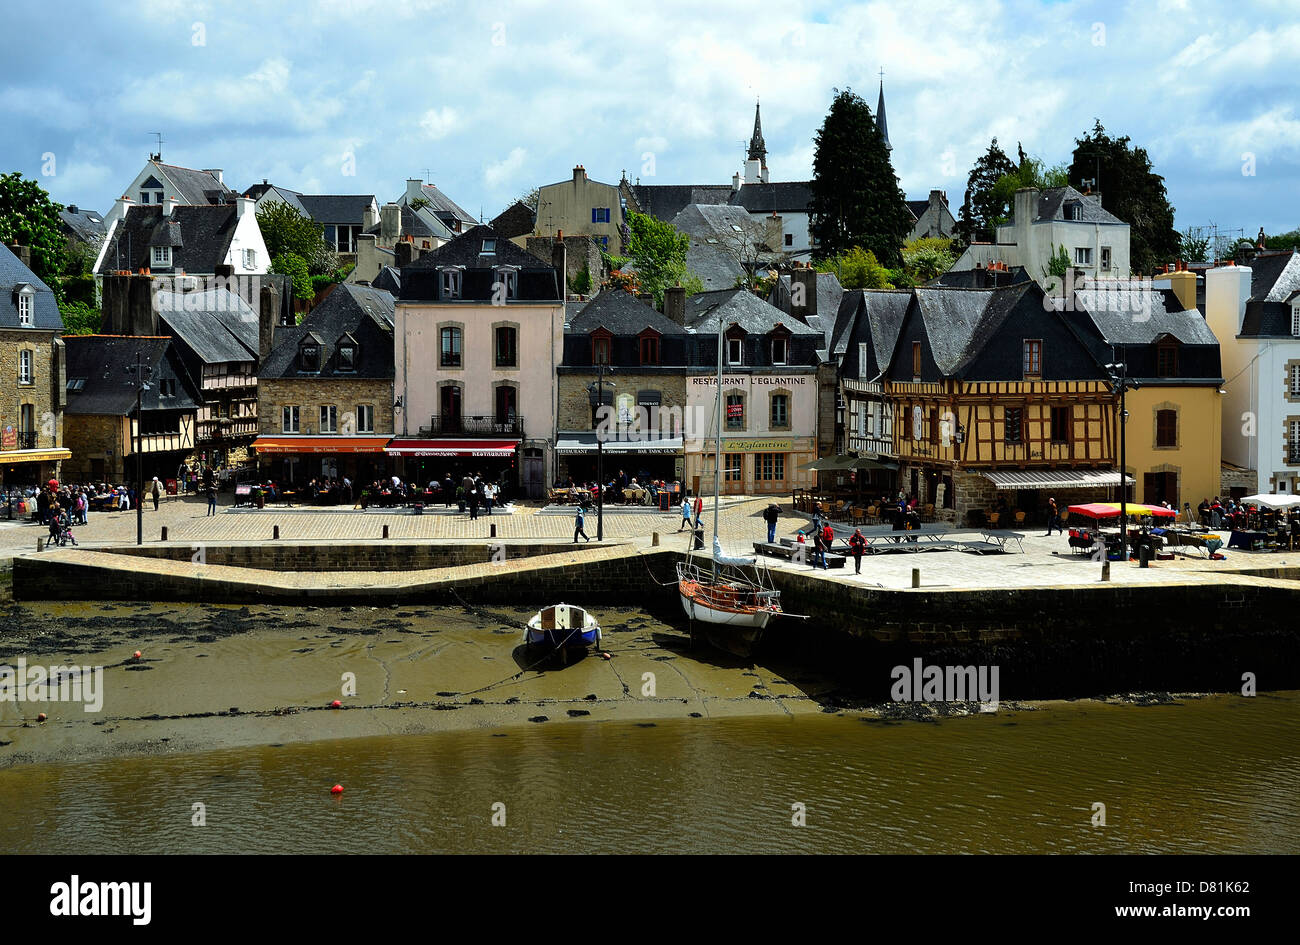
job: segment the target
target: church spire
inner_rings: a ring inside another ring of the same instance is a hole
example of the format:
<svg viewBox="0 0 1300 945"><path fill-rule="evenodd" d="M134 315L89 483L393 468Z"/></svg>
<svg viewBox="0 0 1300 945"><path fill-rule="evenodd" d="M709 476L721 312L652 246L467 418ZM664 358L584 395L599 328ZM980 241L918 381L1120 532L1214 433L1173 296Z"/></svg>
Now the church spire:
<svg viewBox="0 0 1300 945"><path fill-rule="evenodd" d="M886 117L885 104L883 93L883 69L881 73L880 87L876 117L876 123L879 131L883 139L887 150L892 151L892 146L889 140Z"/></svg>
<svg viewBox="0 0 1300 945"><path fill-rule="evenodd" d="M749 147L747 158L752 161L757 160L765 167L766 150L761 128L761 121L758 101L756 100L754 128Z"/></svg>

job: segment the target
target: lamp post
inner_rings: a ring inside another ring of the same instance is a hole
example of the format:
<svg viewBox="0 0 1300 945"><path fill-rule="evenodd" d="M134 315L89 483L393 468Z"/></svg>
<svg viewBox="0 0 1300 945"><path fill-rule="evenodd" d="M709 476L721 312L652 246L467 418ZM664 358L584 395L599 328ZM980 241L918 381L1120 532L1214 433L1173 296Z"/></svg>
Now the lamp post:
<svg viewBox="0 0 1300 945"><path fill-rule="evenodd" d="M1119 393L1120 437L1120 486L1121 490L1120 507L1121 526L1120 531L1120 559L1122 563L1128 561L1127 532L1127 479L1126 456L1126 429L1127 415L1125 394L1129 388L1136 389L1141 386L1127 375L1126 359L1105 365L1113 385ZM1114 346L1112 346L1112 356L1114 359Z"/></svg>
<svg viewBox="0 0 1300 945"><path fill-rule="evenodd" d="M596 429L597 449L597 542L603 541L603 501L605 493L605 484L603 480L603 437L599 422L600 412L604 408L603 393L603 376L607 366L606 361L599 357L599 351L596 365L598 374L596 386L596 397L597 419ZM592 385L588 385L589 393ZM611 381L611 387L615 386Z"/></svg>
<svg viewBox="0 0 1300 945"><path fill-rule="evenodd" d="M136 458L136 485L137 545L143 545L143 478L142 455L142 393L150 387L145 378L152 373L152 369L143 367L142 354L137 350L136 364L127 366L126 371L133 376L133 382L138 396L135 411L135 427L134 442Z"/></svg>

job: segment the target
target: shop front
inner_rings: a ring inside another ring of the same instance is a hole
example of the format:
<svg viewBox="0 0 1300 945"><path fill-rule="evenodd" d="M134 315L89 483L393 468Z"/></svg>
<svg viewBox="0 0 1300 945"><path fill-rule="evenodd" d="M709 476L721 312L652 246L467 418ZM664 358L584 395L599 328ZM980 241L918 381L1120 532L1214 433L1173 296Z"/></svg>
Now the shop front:
<svg viewBox="0 0 1300 945"><path fill-rule="evenodd" d="M817 445L815 436L794 437L724 438L722 444L723 494L750 495L787 494L800 489L810 489L816 487L816 472L805 467L816 458ZM713 441L702 439L688 443L686 455L686 481L690 489L696 493L712 491L715 462Z"/></svg>
<svg viewBox="0 0 1300 945"><path fill-rule="evenodd" d="M509 491L502 498L508 498L520 488L519 457L519 441L515 439L398 438L391 439L386 449L387 456L395 462L394 474L407 481L425 484L434 480L441 481L449 476L458 484L465 475L477 475L503 485Z"/></svg>
<svg viewBox="0 0 1300 945"><path fill-rule="evenodd" d="M71 452L66 449L53 449L0 450L0 484L6 490L40 486L52 479L59 479L59 461L71 459Z"/></svg>
<svg viewBox="0 0 1300 945"><path fill-rule="evenodd" d="M354 483L365 483L388 476L388 464L385 448L392 438L388 435L343 437L339 436L286 436L261 436L252 444L257 456L259 480L270 480L283 485L303 485L314 479L349 479Z"/></svg>
<svg viewBox="0 0 1300 945"><path fill-rule="evenodd" d="M601 473L606 481L616 478L621 471L630 479L635 478L640 482L655 480L675 481L681 479L684 471L683 442L682 437L660 437L638 438L634 436L611 438L598 443L596 432L562 431L557 436L556 451L558 480L566 486L569 479L579 483L598 481L598 460L604 463Z"/></svg>

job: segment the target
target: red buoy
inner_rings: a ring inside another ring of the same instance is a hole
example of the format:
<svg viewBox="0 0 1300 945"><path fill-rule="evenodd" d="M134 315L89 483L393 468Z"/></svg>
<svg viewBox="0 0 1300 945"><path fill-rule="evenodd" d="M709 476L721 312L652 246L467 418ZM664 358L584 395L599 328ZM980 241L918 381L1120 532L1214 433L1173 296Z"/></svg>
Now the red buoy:
<svg viewBox="0 0 1300 945"><path fill-rule="evenodd" d="M336 795L343 793L344 789L342 785L336 783L331 789L331 794Z"/></svg>
<svg viewBox="0 0 1300 945"><path fill-rule="evenodd" d="M341 701L336 699L331 702L331 707L336 709L341 707Z"/></svg>
<svg viewBox="0 0 1300 945"><path fill-rule="evenodd" d="M47 718L46 713L40 713L37 718L38 722L45 722Z"/></svg>
<svg viewBox="0 0 1300 945"><path fill-rule="evenodd" d="M139 660L142 656L142 652L138 650L133 653L133 658Z"/></svg>

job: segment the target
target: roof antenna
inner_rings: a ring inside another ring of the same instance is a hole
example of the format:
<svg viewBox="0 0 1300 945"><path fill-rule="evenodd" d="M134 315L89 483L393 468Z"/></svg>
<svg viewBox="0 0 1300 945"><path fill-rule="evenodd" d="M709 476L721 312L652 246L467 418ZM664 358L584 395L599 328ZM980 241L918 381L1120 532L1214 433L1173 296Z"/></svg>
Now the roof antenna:
<svg viewBox="0 0 1300 945"><path fill-rule="evenodd" d="M162 152L163 136L161 132L150 133L157 138L157 151L151 155L150 159L153 161L161 162L162 156Z"/></svg>

